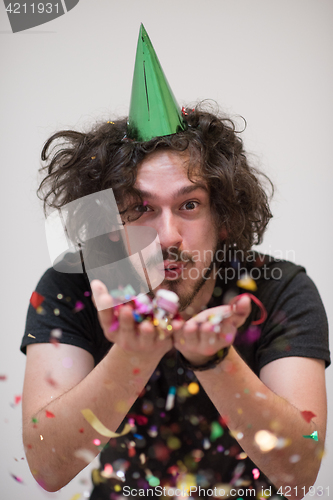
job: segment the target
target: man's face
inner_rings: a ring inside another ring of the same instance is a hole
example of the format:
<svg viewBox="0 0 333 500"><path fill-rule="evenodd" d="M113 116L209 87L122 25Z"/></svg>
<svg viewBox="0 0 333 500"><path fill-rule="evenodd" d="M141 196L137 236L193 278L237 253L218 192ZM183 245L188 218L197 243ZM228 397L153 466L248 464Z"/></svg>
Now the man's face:
<svg viewBox="0 0 333 500"><path fill-rule="evenodd" d="M187 177L189 154L164 150L149 155L141 164L138 171L135 187L141 194L144 201L142 206L133 207L131 211L142 213L141 217L137 220L125 224L152 227L157 231L163 255L163 269L165 277L159 288L167 288L177 293L180 299L181 311L189 306L195 298L203 294L207 288L211 289L214 284L212 279L206 279L209 275L213 256L217 248L218 238L210 203L208 189L205 182L198 176L192 176L193 183Z"/></svg>

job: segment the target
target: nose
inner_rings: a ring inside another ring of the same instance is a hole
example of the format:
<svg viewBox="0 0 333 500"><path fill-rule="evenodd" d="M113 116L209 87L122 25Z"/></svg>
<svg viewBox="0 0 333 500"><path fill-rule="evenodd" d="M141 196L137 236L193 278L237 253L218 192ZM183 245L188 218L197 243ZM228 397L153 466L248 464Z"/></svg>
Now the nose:
<svg viewBox="0 0 333 500"><path fill-rule="evenodd" d="M170 247L176 247L177 249L181 246L182 240L180 222L174 215L171 211L164 211L157 220L156 229L157 230L162 250L166 250Z"/></svg>

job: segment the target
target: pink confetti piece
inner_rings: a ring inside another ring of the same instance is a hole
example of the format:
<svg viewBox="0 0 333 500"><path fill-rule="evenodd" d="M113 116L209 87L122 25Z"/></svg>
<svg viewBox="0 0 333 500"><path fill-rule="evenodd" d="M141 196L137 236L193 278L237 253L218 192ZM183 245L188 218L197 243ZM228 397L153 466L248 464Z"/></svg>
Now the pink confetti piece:
<svg viewBox="0 0 333 500"><path fill-rule="evenodd" d="M47 410L45 411L46 413L46 417L49 418L55 418L55 415L51 412Z"/></svg>
<svg viewBox="0 0 333 500"><path fill-rule="evenodd" d="M255 480L259 478L260 474L260 471L256 468L255 467L252 471L253 476Z"/></svg>
<svg viewBox="0 0 333 500"><path fill-rule="evenodd" d="M19 404L22 398L22 396L20 395L18 395L14 397L14 401L15 405Z"/></svg>
<svg viewBox="0 0 333 500"><path fill-rule="evenodd" d="M10 474L14 480L18 482L23 484L23 479L13 474Z"/></svg>
<svg viewBox="0 0 333 500"><path fill-rule="evenodd" d="M74 308L74 312L78 312L84 309L85 307L85 306L82 301L77 301Z"/></svg>

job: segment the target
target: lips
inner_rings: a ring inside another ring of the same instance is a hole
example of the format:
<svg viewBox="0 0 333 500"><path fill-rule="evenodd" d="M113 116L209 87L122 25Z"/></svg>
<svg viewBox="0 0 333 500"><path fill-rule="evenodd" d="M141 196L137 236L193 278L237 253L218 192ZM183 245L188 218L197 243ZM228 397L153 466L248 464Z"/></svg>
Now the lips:
<svg viewBox="0 0 333 500"><path fill-rule="evenodd" d="M183 262L177 262L165 260L163 263L163 269L165 276L166 279L176 279L181 275L185 265Z"/></svg>

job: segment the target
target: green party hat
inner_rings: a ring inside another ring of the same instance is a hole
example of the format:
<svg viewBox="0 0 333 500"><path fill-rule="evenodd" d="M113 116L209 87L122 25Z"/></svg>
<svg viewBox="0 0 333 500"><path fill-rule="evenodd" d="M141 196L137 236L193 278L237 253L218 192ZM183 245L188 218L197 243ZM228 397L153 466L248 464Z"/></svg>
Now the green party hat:
<svg viewBox="0 0 333 500"><path fill-rule="evenodd" d="M152 138L174 134L187 128L187 124L183 117L179 106L169 85L156 54L148 35L143 25L141 23L137 48L135 65L133 78L131 100L128 122L127 137L139 141L148 141Z"/></svg>

